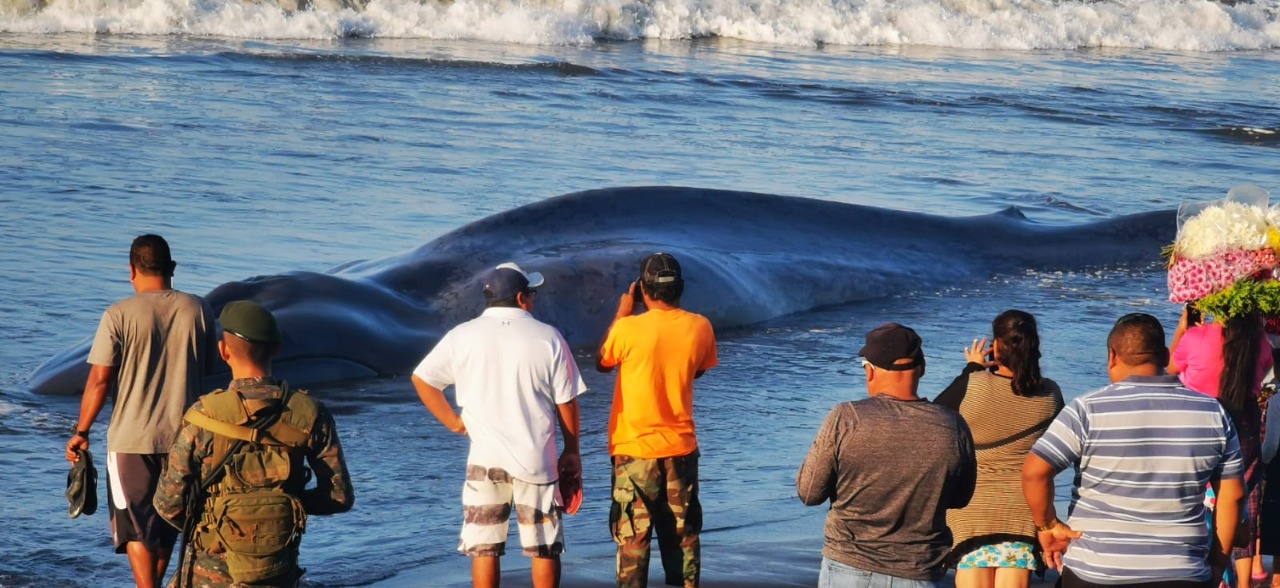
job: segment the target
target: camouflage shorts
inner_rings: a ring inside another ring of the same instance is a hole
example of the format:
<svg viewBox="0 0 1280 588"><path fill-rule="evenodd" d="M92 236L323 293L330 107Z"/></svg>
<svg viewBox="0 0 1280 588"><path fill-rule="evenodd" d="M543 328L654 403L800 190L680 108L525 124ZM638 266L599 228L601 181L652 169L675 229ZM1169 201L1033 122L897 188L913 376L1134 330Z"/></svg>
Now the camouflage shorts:
<svg viewBox="0 0 1280 588"><path fill-rule="evenodd" d="M617 584L621 587L643 587L647 585L651 535L656 531L667 585L691 587L698 586L700 571L700 533L702 526L702 510L698 497L698 463L699 452L695 452L686 456L657 459L643 459L624 456L613 456L613 499L610 515L611 532L618 546L617 561Z"/></svg>

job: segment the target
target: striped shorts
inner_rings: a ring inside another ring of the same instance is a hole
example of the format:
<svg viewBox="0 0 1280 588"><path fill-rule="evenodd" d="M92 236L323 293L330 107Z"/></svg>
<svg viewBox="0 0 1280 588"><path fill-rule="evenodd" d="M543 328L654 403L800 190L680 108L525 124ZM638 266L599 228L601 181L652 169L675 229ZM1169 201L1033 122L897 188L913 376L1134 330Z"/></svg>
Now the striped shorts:
<svg viewBox="0 0 1280 588"><path fill-rule="evenodd" d="M458 551L473 557L504 555L511 511L514 504L523 554L530 557L553 557L562 553L564 545L561 514L564 505L556 483L534 484L512 478L506 470L469 464L462 494L464 519Z"/></svg>

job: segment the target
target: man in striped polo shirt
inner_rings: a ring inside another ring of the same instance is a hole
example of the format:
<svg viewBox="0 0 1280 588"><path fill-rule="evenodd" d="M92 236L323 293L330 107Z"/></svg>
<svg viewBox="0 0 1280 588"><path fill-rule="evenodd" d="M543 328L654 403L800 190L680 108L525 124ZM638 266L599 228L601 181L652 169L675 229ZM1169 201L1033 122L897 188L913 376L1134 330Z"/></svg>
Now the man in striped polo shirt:
<svg viewBox="0 0 1280 588"><path fill-rule="evenodd" d="M1162 374L1168 358L1162 325L1151 315L1136 313L1119 318L1108 338L1108 371L1112 385L1072 400L1030 451L1023 468L1024 489L1048 563L1063 571L1059 586L1066 588L1105 586L1180 588L1211 588L1223 572L1238 522L1243 491L1242 464L1237 436L1226 413L1215 399L1183 387L1176 377ZM1077 470L1068 522L1058 521L1054 504L1054 475L1072 465ZM1210 537L1205 523L1204 488L1211 482L1219 492L1215 537Z"/></svg>

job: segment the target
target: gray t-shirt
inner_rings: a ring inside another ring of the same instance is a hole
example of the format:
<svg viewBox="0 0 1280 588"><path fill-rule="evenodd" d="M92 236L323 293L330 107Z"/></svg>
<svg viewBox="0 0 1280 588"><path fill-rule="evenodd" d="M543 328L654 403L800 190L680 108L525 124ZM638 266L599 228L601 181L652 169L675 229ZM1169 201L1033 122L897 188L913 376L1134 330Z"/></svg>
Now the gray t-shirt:
<svg viewBox="0 0 1280 588"><path fill-rule="evenodd" d="M812 506L831 501L825 525L824 557L853 567L906 579L933 580L944 575L943 559L951 547L952 535L946 523L946 509L965 507L973 494L977 474L972 435L956 411L921 400L905 401L882 395L868 399L837 404L828 416L798 474L797 489L804 504Z"/></svg>
<svg viewBox="0 0 1280 588"><path fill-rule="evenodd" d="M216 331L211 308L202 298L175 290L141 292L111 305L104 313L88 357L88 364L116 367L115 402L107 437L107 449L112 452L144 454L167 453L181 428L184 411L199 395L208 355L216 349Z"/></svg>

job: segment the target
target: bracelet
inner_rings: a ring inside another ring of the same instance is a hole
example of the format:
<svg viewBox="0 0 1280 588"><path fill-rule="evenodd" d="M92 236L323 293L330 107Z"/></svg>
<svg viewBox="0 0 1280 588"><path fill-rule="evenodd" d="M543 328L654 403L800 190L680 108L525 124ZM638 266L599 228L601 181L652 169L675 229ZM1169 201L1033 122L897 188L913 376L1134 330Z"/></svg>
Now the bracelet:
<svg viewBox="0 0 1280 588"><path fill-rule="evenodd" d="M1056 517L1048 523L1044 525L1036 525L1035 530L1036 528L1037 533L1049 531L1057 527L1059 523L1058 519Z"/></svg>
<svg viewBox="0 0 1280 588"><path fill-rule="evenodd" d="M89 440L89 430L78 430L78 428L75 432L75 436L78 436Z"/></svg>

